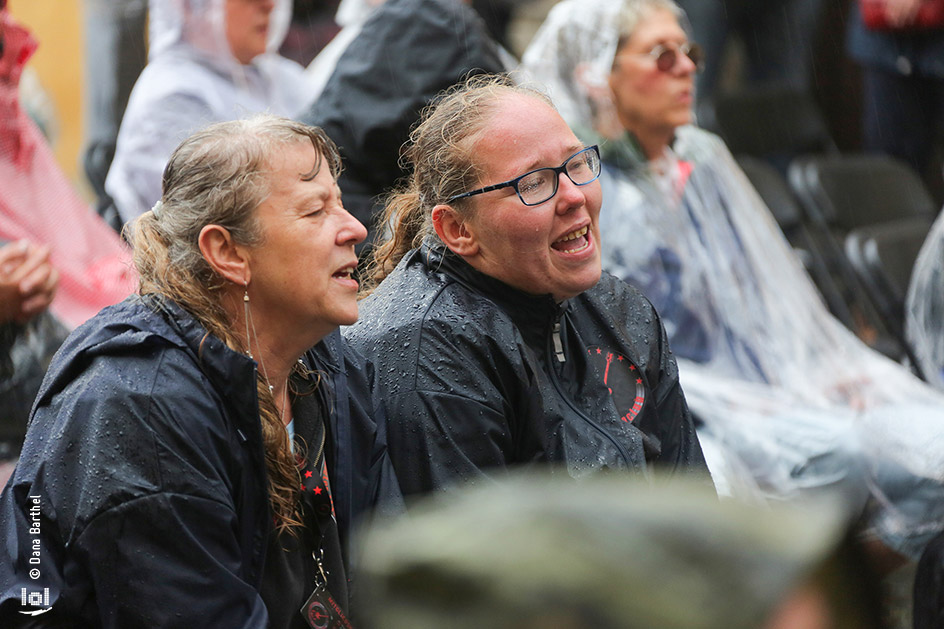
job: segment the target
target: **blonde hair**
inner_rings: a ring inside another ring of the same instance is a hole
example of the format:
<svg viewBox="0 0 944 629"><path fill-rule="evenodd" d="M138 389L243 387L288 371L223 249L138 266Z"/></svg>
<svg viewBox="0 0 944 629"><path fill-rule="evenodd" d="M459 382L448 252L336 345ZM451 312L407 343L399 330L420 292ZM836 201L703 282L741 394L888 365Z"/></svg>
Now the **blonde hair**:
<svg viewBox="0 0 944 629"><path fill-rule="evenodd" d="M364 293L368 294L389 274L408 251L419 246L425 237L437 238L431 220L432 208L476 186L483 174L474 159L474 147L492 112L503 97L515 94L533 97L553 107L546 95L534 89L516 84L507 73L475 76L442 92L422 113L418 123L411 133L400 163L410 174L405 184L388 196L380 224L389 227L390 236L372 251L365 275ZM451 207L468 217L472 206L467 198L450 203Z"/></svg>
<svg viewBox="0 0 944 629"><path fill-rule="evenodd" d="M321 129L276 116L261 115L249 119L217 123L198 131L183 142L172 154L163 173L163 195L155 209L145 213L126 229L126 237L133 245L135 262L140 278L139 293L158 294L172 300L194 317L205 329L235 351L244 352L248 341L235 330L222 302L222 288L226 281L215 272L200 252L198 238L203 226L214 224L226 228L238 244L254 246L263 244L254 211L269 194L270 160L279 150L294 143L311 142L316 154L313 174L326 164L335 178L340 174L341 163L337 148ZM296 510L300 479L278 408L267 384L259 373L257 385L270 503L279 532L293 530L302 523Z"/></svg>

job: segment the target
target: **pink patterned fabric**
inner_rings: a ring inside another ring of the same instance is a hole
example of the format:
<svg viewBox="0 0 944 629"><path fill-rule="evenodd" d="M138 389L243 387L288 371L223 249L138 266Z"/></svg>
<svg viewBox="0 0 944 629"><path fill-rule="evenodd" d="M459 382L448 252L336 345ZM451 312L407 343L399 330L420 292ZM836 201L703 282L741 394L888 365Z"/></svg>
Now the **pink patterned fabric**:
<svg viewBox="0 0 944 629"><path fill-rule="evenodd" d="M56 162L40 131L20 106L17 89L23 67L38 45L29 33L15 22L6 10L0 10L4 40L3 54L0 58L0 241L11 241L25 239L50 246L52 262L60 274L60 284L51 309L69 327L77 326L106 306L121 300L136 289L137 281L129 249L113 230L78 196Z"/></svg>

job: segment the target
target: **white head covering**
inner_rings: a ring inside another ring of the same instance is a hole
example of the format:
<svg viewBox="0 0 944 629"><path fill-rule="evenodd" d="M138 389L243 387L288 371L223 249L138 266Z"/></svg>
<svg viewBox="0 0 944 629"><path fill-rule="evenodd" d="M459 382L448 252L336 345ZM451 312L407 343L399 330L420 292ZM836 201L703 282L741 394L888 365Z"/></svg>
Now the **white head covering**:
<svg viewBox="0 0 944 629"><path fill-rule="evenodd" d="M115 157L106 180L106 188L126 223L150 208L160 198L162 172L167 159L179 143L194 131L210 123L234 119L261 112L292 117L300 113L311 101L312 97L301 66L276 53L284 38L291 18L291 0L277 0L270 15L267 52L258 56L249 64L242 64L232 54L226 36L226 0L149 0L150 51L148 64L135 85L120 127Z"/></svg>
<svg viewBox="0 0 944 629"><path fill-rule="evenodd" d="M153 60L175 45L182 43L201 50L222 61L228 62L233 60L226 36L225 10L226 0L149 0L149 60ZM269 18L267 53L277 52L285 37L291 22L292 10L291 0L276 0Z"/></svg>
<svg viewBox="0 0 944 629"><path fill-rule="evenodd" d="M539 82L546 90L564 119L573 125L584 126L598 119L602 112L612 112L612 102L607 81L619 41L619 18L622 3L612 0L586 0L579 2L564 0L553 7L523 55L520 68L523 79Z"/></svg>
<svg viewBox="0 0 944 629"><path fill-rule="evenodd" d="M826 310L819 294L770 213L718 137L691 126L677 129L675 142L661 159L648 163L629 133L603 142L598 112L608 93L598 90L611 66L619 35L618 13L621 3L604 0L561 0L522 58L531 78L544 83L570 125L589 142L600 142L606 168L601 179L604 198L600 217L604 268L640 288L660 313L679 363L681 381L691 409L705 424L699 435L717 478L732 485L731 494L751 489L762 495L781 497L841 483L854 492L863 488L856 468L866 467L869 487L882 507L872 521L888 544L914 556L944 520L944 398L902 367L866 346Z"/></svg>

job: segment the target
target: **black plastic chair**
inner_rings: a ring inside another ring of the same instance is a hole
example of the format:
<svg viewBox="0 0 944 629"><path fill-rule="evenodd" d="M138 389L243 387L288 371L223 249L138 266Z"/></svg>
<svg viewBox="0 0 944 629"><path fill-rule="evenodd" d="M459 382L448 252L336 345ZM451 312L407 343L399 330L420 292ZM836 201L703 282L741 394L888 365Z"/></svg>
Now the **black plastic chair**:
<svg viewBox="0 0 944 629"><path fill-rule="evenodd" d="M845 248L847 256L869 293L887 327L899 340L905 350L913 370L920 376L924 377L904 333L905 301L915 261L933 223L933 218L918 216L853 229L846 237Z"/></svg>
<svg viewBox="0 0 944 629"><path fill-rule="evenodd" d="M796 159L789 167L788 180L810 219L843 236L854 228L913 216L933 217L937 212L937 206L923 181L910 165L900 160L883 154L845 154L828 156L807 156Z"/></svg>
<svg viewBox="0 0 944 629"><path fill-rule="evenodd" d="M879 311L880 307L847 255L844 243L851 231L861 228L906 219L934 220L936 206L923 182L910 166L900 160L880 154L845 154L828 156L808 156L795 159L788 169L788 181L806 215L812 232L821 244L831 273L843 289L845 299L858 320L853 330L865 325L891 336L901 348L897 358L904 357L907 347L901 343L901 337L890 325L890 320Z"/></svg>

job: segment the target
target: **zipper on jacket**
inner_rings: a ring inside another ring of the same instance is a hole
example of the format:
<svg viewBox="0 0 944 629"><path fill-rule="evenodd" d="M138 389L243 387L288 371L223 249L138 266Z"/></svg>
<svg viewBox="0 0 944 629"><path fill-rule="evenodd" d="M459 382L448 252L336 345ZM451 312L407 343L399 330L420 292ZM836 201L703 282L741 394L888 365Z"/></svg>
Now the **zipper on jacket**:
<svg viewBox="0 0 944 629"><path fill-rule="evenodd" d="M547 372L554 387L560 397L578 416L604 436L616 449L627 465L631 468L635 468L635 464L621 442L613 435L597 423L576 406L569 396L565 393L555 369L548 364ZM555 352L559 362L565 362L560 333L561 329L560 318L553 325L551 336ZM644 462L642 469L645 475L646 467Z"/></svg>
<svg viewBox="0 0 944 629"><path fill-rule="evenodd" d="M565 357L560 334L561 330L560 320L554 323L552 333L552 337L555 353L557 360L561 363L565 363Z"/></svg>

